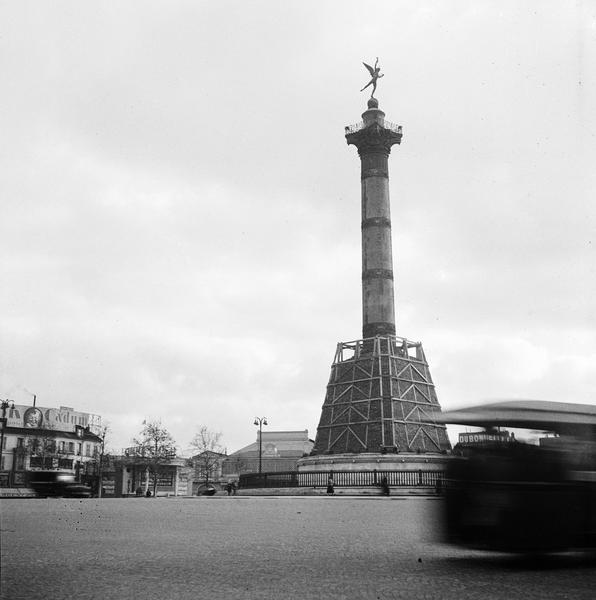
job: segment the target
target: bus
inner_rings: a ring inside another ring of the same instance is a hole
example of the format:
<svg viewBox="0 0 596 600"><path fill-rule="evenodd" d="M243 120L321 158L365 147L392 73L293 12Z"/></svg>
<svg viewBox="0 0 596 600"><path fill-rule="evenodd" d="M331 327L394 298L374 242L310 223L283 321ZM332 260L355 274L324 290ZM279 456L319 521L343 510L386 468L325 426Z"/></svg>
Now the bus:
<svg viewBox="0 0 596 600"><path fill-rule="evenodd" d="M446 542L477 549L527 553L596 548L596 406L591 405L531 400L514 400L469 407L442 413L441 419L443 423L483 428L485 433L499 433L502 428L518 430L505 444L499 435L478 436L485 443L457 445L446 469L444 519Z"/></svg>

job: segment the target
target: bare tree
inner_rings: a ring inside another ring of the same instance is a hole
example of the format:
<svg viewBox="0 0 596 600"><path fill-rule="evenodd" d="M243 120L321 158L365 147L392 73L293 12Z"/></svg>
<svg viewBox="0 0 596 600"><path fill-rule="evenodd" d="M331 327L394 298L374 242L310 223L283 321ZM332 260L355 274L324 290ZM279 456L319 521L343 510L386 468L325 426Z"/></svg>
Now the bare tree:
<svg viewBox="0 0 596 600"><path fill-rule="evenodd" d="M190 443L191 447L196 451L193 461L196 475L199 481L203 481L206 485L215 479L220 467L222 458L225 454L225 450L220 443L222 436L221 432L215 432L211 430L202 424Z"/></svg>
<svg viewBox="0 0 596 600"><path fill-rule="evenodd" d="M58 457L59 453L56 441L56 434L52 425L48 423L44 423L41 427L36 430L36 434L28 437L22 450L30 455L30 467L43 468L53 468L54 459Z"/></svg>
<svg viewBox="0 0 596 600"><path fill-rule="evenodd" d="M146 467L152 479L153 485L153 496L155 497L157 489L158 477L163 471L164 464L170 461L176 456L175 443L173 438L166 428L162 426L160 421L149 422L143 421L144 426L140 433L138 438L133 439L133 443L135 444L134 455L142 465Z"/></svg>

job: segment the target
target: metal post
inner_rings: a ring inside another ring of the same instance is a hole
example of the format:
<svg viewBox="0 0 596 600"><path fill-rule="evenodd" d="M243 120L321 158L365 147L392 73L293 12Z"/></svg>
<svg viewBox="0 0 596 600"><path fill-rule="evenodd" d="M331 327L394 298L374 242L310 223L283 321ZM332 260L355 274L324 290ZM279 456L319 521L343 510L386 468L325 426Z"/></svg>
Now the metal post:
<svg viewBox="0 0 596 600"><path fill-rule="evenodd" d="M98 498L102 498L102 491L103 469L103 459L105 447L106 428L104 428L101 438L101 448L99 460L98 479Z"/></svg>
<svg viewBox="0 0 596 600"><path fill-rule="evenodd" d="M266 417L255 417L254 424L259 427L259 466L258 473L261 474L262 472L262 426L267 424Z"/></svg>
<svg viewBox="0 0 596 600"><path fill-rule="evenodd" d="M2 459L4 452L4 433L6 426L7 421L6 416L6 411L8 407L14 408L14 402L11 401L7 400L2 400L0 405L2 410L2 414L0 434L0 470L2 470Z"/></svg>

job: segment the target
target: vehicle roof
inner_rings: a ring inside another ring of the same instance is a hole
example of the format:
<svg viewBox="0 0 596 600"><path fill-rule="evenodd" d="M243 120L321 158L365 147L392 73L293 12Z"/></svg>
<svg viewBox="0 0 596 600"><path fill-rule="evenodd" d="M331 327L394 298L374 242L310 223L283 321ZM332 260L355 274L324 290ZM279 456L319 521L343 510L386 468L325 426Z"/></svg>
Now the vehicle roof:
<svg viewBox="0 0 596 600"><path fill-rule="evenodd" d="M437 416L437 420L444 423L448 423L483 427L502 426L547 430L566 435L586 436L591 437L596 434L596 405L570 403L534 400L511 400L488 403L445 412Z"/></svg>

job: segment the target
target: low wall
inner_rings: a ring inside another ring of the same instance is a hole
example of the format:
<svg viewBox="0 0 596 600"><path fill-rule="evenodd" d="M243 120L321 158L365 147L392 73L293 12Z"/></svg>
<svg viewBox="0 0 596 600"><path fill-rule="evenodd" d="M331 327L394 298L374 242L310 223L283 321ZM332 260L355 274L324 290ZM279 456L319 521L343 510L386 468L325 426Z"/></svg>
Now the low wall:
<svg viewBox="0 0 596 600"><path fill-rule="evenodd" d="M351 454L340 454L312 455L299 460L297 466L298 472L361 471L369 472L378 471L442 471L452 457L446 454L426 453L399 453L395 454L383 453L371 453Z"/></svg>
<svg viewBox="0 0 596 600"><path fill-rule="evenodd" d="M243 496L327 496L326 488L318 487L303 487L299 488L265 488L239 489L236 495ZM430 497L438 497L441 495L434 488L428 487L396 487L390 489L389 497L405 497L409 496ZM344 496L387 497L380 488L372 487L343 487L334 489L334 493L331 497Z"/></svg>

